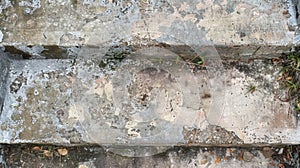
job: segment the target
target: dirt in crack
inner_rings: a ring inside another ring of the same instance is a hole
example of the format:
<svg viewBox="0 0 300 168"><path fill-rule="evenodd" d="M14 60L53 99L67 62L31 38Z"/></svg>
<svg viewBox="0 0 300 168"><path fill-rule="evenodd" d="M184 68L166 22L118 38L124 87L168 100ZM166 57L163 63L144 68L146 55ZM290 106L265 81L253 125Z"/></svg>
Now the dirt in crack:
<svg viewBox="0 0 300 168"><path fill-rule="evenodd" d="M130 98L134 100L134 101L137 105L141 105L143 107L148 107L148 105L151 100L151 94L153 90L153 89L157 89L161 90L160 88L167 84L169 84L174 81L171 76L171 74L166 71L162 69L158 69L153 67L149 67L140 71L133 76L133 78L132 82L128 87L128 91L130 95Z"/></svg>

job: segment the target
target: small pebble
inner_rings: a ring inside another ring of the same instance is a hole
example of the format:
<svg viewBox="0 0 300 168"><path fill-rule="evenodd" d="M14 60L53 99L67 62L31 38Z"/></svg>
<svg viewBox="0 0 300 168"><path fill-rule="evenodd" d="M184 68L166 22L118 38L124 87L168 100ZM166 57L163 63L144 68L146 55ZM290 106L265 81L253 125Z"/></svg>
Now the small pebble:
<svg viewBox="0 0 300 168"><path fill-rule="evenodd" d="M281 148L278 153L280 156L283 152L284 148Z"/></svg>
<svg viewBox="0 0 300 168"><path fill-rule="evenodd" d="M200 162L202 165L207 163L207 159L202 159Z"/></svg>
<svg viewBox="0 0 300 168"><path fill-rule="evenodd" d="M79 167L77 168L89 168L85 165L79 165Z"/></svg>
<svg viewBox="0 0 300 168"><path fill-rule="evenodd" d="M243 160L247 162L251 162L254 157L255 156L251 153L247 151L246 150L243 154Z"/></svg>
<svg viewBox="0 0 300 168"><path fill-rule="evenodd" d="M269 147L264 147L262 151L263 154L266 158L270 158L273 154L273 150Z"/></svg>
<svg viewBox="0 0 300 168"><path fill-rule="evenodd" d="M279 168L285 168L284 164L280 163L278 165Z"/></svg>

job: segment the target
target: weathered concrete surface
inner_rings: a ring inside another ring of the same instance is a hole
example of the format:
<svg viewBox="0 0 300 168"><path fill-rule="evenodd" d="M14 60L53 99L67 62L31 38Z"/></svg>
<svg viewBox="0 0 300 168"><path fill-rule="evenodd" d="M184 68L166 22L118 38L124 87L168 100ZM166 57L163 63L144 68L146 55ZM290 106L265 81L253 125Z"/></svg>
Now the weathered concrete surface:
<svg viewBox="0 0 300 168"><path fill-rule="evenodd" d="M167 35L181 40L180 34L186 32L192 32L196 30L203 32L200 40L204 39L217 46L225 46L229 49L234 49L235 53L229 56L245 55L249 56L265 54L267 55L280 53L289 50L290 46L297 43L295 33L297 29L297 24L295 6L297 2L291 1L276 0L272 1L249 0L235 1L228 0L214 1L210 0L194 1L166 0L168 1L152 0L132 1L128 0L84 1L55 1L26 0L18 2L16 1L6 0L1 2L0 11L0 33L1 45L43 45L47 46L52 45L66 46L87 45L109 45L117 43L123 40L127 41L136 37L150 39L160 39ZM242 48L237 50L231 47L238 46L264 46L260 48L255 47L246 51ZM267 46L281 46L281 49L270 50ZM171 29L181 29L176 33Z"/></svg>
<svg viewBox="0 0 300 168"><path fill-rule="evenodd" d="M277 0L272 2L255 0L229 1L163 1L154 0L144 1L38 1L14 1L6 0L1 2L0 23L0 45L11 46L21 51L22 57L39 58L35 60L19 60L15 57L8 58L1 54L0 67L0 96L1 118L0 143L38 143L79 144L96 143L109 146L106 149L125 156L150 155L167 150L166 146L179 145L223 145L300 143L300 130L294 115L289 114L289 103L277 100L280 93L276 79L279 68L259 61L246 65L238 63L231 64L227 67L222 66L220 57L241 57L247 59L256 57L273 56L286 51L292 46L298 43L296 12L292 3ZM189 60L203 55L206 63L206 70L191 72L193 68L181 59ZM115 55L113 59L105 58L113 54L108 50L123 44L126 55ZM76 58L60 60L42 60L45 56L49 58ZM252 93L247 90L251 86L256 86L256 91ZM194 51L186 51L186 46ZM68 52L60 53L62 48ZM6 52L12 48L5 47ZM148 146L141 149L137 146Z"/></svg>
<svg viewBox="0 0 300 168"><path fill-rule="evenodd" d="M6 92L5 89L6 91L6 82L9 72L9 68L10 64L9 60L5 57L1 57L0 62L0 73L1 71L0 78L0 108L2 112L2 110Z"/></svg>
<svg viewBox="0 0 300 168"><path fill-rule="evenodd" d="M11 59L9 75L7 79L4 106L1 115L0 143L55 143L76 144L97 143L103 145L129 146L212 145L262 144L299 143L299 127L293 115L289 115L289 104L275 99L279 93L279 87L276 81L279 68L256 60L251 65L235 63L224 67L219 65L217 59L207 60L206 70L200 70L193 73L190 67L175 53L160 47L148 47L133 50L125 59L110 66L110 62L104 62L106 55L99 54L95 59L82 59L46 60L42 59L26 60ZM252 85L256 87L256 91L252 93L246 88ZM117 147L112 151L121 152Z"/></svg>

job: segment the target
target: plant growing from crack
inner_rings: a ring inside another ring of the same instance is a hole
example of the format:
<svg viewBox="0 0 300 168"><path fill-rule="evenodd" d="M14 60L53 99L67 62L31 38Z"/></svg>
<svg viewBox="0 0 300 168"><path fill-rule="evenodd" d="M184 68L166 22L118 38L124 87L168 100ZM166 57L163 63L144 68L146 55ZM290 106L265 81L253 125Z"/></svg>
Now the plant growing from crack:
<svg viewBox="0 0 300 168"><path fill-rule="evenodd" d="M205 65L205 62L204 57L200 56L199 55L200 60L196 63L199 65Z"/></svg>
<svg viewBox="0 0 300 168"><path fill-rule="evenodd" d="M190 67L193 71L200 70L205 70L206 68L206 62L205 57L200 55L197 55L191 59L184 59L184 60Z"/></svg>
<svg viewBox="0 0 300 168"><path fill-rule="evenodd" d="M182 57L178 56L176 58L176 64L178 64L180 62L181 58Z"/></svg>
<svg viewBox="0 0 300 168"><path fill-rule="evenodd" d="M257 90L256 86L252 85L249 85L247 88L247 92L245 94L253 93Z"/></svg>
<svg viewBox="0 0 300 168"><path fill-rule="evenodd" d="M277 98L280 100L286 102L290 102L291 105L294 106L293 111L292 109L293 113L294 114L298 117L300 106L299 102L300 98L300 53L298 52L294 52L287 55L283 55L279 64L279 65L282 66L281 70L279 72L279 76L277 80L281 86L282 89L286 89L286 94L284 99L280 98Z"/></svg>
<svg viewBox="0 0 300 168"><path fill-rule="evenodd" d="M289 80L287 80L286 83L288 89L292 91L296 91L298 87L298 84L293 82Z"/></svg>
<svg viewBox="0 0 300 168"><path fill-rule="evenodd" d="M161 64L165 61L161 58L154 58L149 60L152 60L150 61L159 62L157 63Z"/></svg>
<svg viewBox="0 0 300 168"><path fill-rule="evenodd" d="M205 58L203 56L199 55L195 57L191 60L191 62L196 63L196 64L201 66L205 66Z"/></svg>
<svg viewBox="0 0 300 168"><path fill-rule="evenodd" d="M299 87L300 83L299 79L300 71L300 53L290 53L282 62L282 68L279 73L280 75L278 79L283 86L284 89L285 87L288 91L289 100L295 98L293 97L298 97L298 96L300 92Z"/></svg>
<svg viewBox="0 0 300 168"><path fill-rule="evenodd" d="M297 116L299 119L300 111L300 104L299 100L295 100L294 105L294 110L296 114L296 118Z"/></svg>
<svg viewBox="0 0 300 168"><path fill-rule="evenodd" d="M300 56L296 54L293 53L288 56L288 57L291 62L291 67L297 71L300 71Z"/></svg>

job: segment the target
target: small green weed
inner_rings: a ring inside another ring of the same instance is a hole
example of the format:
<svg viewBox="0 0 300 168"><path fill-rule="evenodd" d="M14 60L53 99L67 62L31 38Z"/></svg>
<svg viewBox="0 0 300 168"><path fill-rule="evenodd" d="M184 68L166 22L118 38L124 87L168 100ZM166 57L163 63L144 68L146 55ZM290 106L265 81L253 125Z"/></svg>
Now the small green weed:
<svg viewBox="0 0 300 168"><path fill-rule="evenodd" d="M282 88L287 90L286 99L282 100L280 99L281 101L285 101L290 102L290 104L294 106L293 110L290 110L298 117L300 110L299 106L300 106L299 102L300 98L300 52L294 52L287 55L283 55L280 60L279 65L283 67L281 69L279 72L279 76L277 79Z"/></svg>
<svg viewBox="0 0 300 168"><path fill-rule="evenodd" d="M205 58L202 56L199 55L195 57L189 62L197 63L196 64L201 66L205 66Z"/></svg>
<svg viewBox="0 0 300 168"><path fill-rule="evenodd" d="M247 92L245 94L253 93L257 90L256 86L252 85L249 85L247 88Z"/></svg>
<svg viewBox="0 0 300 168"><path fill-rule="evenodd" d="M290 54L290 56L289 54L288 59L292 62L290 63L292 68L298 71L300 71L299 67L300 69L300 56L294 53Z"/></svg>

